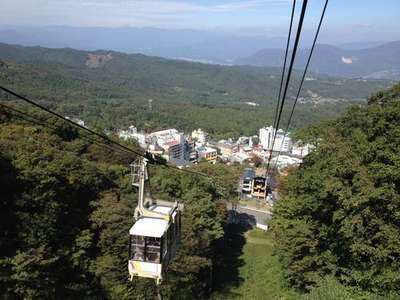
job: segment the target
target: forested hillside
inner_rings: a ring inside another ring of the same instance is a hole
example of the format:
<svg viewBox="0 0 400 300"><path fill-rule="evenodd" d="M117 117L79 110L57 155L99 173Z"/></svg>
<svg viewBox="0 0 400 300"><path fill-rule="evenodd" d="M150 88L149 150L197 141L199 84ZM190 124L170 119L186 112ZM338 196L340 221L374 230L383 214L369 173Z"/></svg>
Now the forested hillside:
<svg viewBox="0 0 400 300"><path fill-rule="evenodd" d="M400 83L388 90L378 93L369 99L367 107L354 107L336 121L316 125L300 134L303 139L314 143L316 148L304 161L300 168L293 170L287 178L282 178L281 187L282 197L274 209L274 217L271 225L276 239L277 253L286 271L287 277L292 286L304 290L308 290L324 281L329 276L334 277L339 283L352 291L347 294L349 298L376 299L379 295L385 299L399 299L400 293L400 149Z"/></svg>
<svg viewBox="0 0 400 300"><path fill-rule="evenodd" d="M270 68L220 66L169 60L141 55L131 55L109 51L99 51L91 52L68 49L50 49L38 47L25 47L0 44L0 83L8 87L35 98L64 114L82 118L93 127L113 129L133 123L139 127L151 130L171 126L186 130L202 127L209 131L213 136L222 137L255 134L258 128L273 120L274 105L278 90L281 70ZM300 127L321 119L334 117L355 101L362 101L367 96L388 85L389 81L366 81L316 76L305 82L303 96L297 108L294 127ZM289 90L288 105L292 102L295 89ZM293 87L298 83L298 77L295 73ZM151 111L148 106L149 98L153 100ZM245 102L253 102L259 105L255 107L249 105Z"/></svg>
<svg viewBox="0 0 400 300"><path fill-rule="evenodd" d="M0 209L0 294L6 299L152 299L156 292L153 280L135 279L132 283L128 281L127 263L129 228L134 224L133 213L138 198L130 184L128 165L134 158L89 142L81 133L47 116L36 114L42 120L54 125L54 129L32 124L16 117L5 110L0 110L0 184L1 188ZM215 241L223 236L227 216L225 205L221 200L231 197L233 172L240 172L221 166L215 167L208 165L199 167L205 172L218 175L221 184L217 185L205 179L168 169L151 168L153 192L165 199L179 199L184 205L182 246L161 288L165 299L178 299L203 298L210 293L215 251Z"/></svg>

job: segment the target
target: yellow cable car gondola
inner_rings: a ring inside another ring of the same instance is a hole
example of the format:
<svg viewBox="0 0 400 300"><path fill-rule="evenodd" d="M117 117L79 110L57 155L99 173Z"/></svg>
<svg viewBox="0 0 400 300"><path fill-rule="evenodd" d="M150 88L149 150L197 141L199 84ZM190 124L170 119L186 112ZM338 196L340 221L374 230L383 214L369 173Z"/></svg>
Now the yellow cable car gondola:
<svg viewBox="0 0 400 300"><path fill-rule="evenodd" d="M166 201L153 199L148 192L145 197L145 186L148 179L147 166L147 159L143 158L139 165L131 165L133 178L132 185L139 187L139 193L138 206L136 207L134 216L136 221L129 231L129 252L128 269L131 281L134 276L142 277L154 278L157 284L160 284L166 269L169 263L174 257L180 241L181 218L180 211L182 207L176 202L174 203Z"/></svg>

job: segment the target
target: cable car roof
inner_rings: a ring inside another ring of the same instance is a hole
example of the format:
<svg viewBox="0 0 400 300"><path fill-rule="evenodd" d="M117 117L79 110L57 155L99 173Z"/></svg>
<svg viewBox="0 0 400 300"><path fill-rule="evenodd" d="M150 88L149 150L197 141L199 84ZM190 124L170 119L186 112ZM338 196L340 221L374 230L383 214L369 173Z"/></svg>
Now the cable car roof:
<svg viewBox="0 0 400 300"><path fill-rule="evenodd" d="M129 230L130 235L135 235L144 236L155 237L160 238L168 228L168 222L167 220L152 218L143 217L136 221L136 223L131 227L130 232Z"/></svg>
<svg viewBox="0 0 400 300"><path fill-rule="evenodd" d="M149 207L150 210L161 213L166 214L170 214L173 209L173 207L164 206L160 205L153 205Z"/></svg>

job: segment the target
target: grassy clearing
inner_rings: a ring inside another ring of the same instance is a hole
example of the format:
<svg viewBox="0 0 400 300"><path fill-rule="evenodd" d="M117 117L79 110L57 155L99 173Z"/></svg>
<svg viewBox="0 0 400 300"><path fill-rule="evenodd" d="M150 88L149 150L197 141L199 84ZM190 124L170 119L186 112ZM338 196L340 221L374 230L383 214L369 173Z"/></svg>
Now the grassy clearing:
<svg viewBox="0 0 400 300"><path fill-rule="evenodd" d="M236 280L229 282L223 280L223 278L217 278L217 281L223 281L225 284L224 289L218 291L218 283L216 287L217 292L214 293L212 299L298 299L302 296L291 289L285 286L282 269L277 259L273 254L273 241L269 233L266 233L258 229L253 229L246 232L242 232L244 240L243 246L237 258L238 264L232 266L232 268L237 267L237 270L229 270L229 265L224 266L227 269L217 272L217 276L223 276L228 273L237 275ZM235 253L239 253L236 249Z"/></svg>
<svg viewBox="0 0 400 300"><path fill-rule="evenodd" d="M212 296L213 300L231 299L268 300L273 300L275 299L284 300L374 300L399 299L397 294L379 295L367 292L358 291L356 287L347 287L341 284L333 276L328 276L321 280L317 286L308 294L301 294L286 286L282 268L276 257L273 254L273 247L274 243L270 234L257 229L247 230L237 225L230 225L226 238L221 243L219 262L214 268L214 292Z"/></svg>

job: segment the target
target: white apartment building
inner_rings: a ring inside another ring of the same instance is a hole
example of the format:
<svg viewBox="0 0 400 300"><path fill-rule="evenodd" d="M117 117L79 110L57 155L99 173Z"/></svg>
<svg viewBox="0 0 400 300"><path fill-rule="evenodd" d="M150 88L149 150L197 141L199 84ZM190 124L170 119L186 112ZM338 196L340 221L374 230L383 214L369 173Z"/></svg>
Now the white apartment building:
<svg viewBox="0 0 400 300"><path fill-rule="evenodd" d="M186 147L185 144L185 138L183 134L179 132L175 129L169 129L165 130L159 131L149 134L149 138L152 142L157 144L159 146L164 149L165 153L165 158L173 163L178 164L184 164Z"/></svg>
<svg viewBox="0 0 400 300"><path fill-rule="evenodd" d="M127 130L122 130L118 132L118 136L123 139L125 140L129 139L133 139L137 141L141 146L146 145L146 138L147 138L145 133L138 132L136 127L132 125L130 126L129 126Z"/></svg>
<svg viewBox="0 0 400 300"><path fill-rule="evenodd" d="M291 152L292 144L291 138L287 136L285 137L284 131L280 129L276 131L276 129L275 129L271 126L268 127L264 127L259 130L259 140L264 150L271 150L273 142L273 138L275 133L276 132L276 136L275 141L273 147L273 151Z"/></svg>
<svg viewBox="0 0 400 300"><path fill-rule="evenodd" d="M199 128L199 129L192 131L191 136L193 140L194 140L200 144L205 144L208 139L208 133Z"/></svg>

